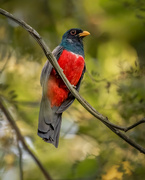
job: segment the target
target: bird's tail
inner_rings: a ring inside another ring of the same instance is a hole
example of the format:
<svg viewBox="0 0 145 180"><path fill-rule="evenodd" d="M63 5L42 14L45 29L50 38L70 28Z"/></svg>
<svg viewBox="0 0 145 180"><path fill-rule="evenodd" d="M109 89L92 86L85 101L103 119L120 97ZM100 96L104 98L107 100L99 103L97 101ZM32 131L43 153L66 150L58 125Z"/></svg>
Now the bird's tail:
<svg viewBox="0 0 145 180"><path fill-rule="evenodd" d="M38 132L37 134L42 138L43 138L44 141L48 143L52 143L56 148L58 147L59 139L60 130L62 118L62 113L59 114L55 113L51 114L53 113L50 111L50 105L47 99L42 99L40 107L39 117Z"/></svg>

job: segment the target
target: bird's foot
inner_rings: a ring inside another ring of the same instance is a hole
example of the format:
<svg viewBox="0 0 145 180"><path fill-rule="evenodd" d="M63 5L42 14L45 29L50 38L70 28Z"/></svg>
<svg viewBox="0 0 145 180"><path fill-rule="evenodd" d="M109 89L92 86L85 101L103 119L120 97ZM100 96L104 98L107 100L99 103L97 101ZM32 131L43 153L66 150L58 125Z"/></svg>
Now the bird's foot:
<svg viewBox="0 0 145 180"><path fill-rule="evenodd" d="M75 89L76 89L76 86L74 85L71 86Z"/></svg>

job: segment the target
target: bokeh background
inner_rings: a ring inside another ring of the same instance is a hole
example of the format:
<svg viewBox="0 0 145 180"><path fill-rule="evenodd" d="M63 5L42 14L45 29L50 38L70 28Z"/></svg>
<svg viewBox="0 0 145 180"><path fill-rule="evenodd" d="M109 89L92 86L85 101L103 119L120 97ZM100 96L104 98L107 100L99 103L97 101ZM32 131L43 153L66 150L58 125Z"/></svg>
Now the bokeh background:
<svg viewBox="0 0 145 180"><path fill-rule="evenodd" d="M80 93L89 103L101 113L109 118L114 124L125 126L131 125L145 116L145 0L79 0L30 0L21 1L17 0L0 0L0 7L8 11L17 17L25 21L38 31L52 51L60 43L61 38L65 31L73 27L81 28L90 32L91 36L84 38L85 55L87 70L81 86ZM47 170L55 180L119 180L123 179L140 180L144 179L145 175L145 156L136 150L110 131L110 130L91 115L76 101L73 104L67 111L63 113L63 119L60 142L58 149L42 141L37 135L37 127L38 121L39 105L41 98L41 87L39 81L41 71L46 59L40 47L29 34L15 23L0 15L0 96L4 98L7 102L7 107L13 116L27 143L33 152L39 159ZM5 180L20 180L19 165L19 157L18 148L15 131L10 126L2 111L0 111L0 179ZM22 150L23 160L23 171L25 180L41 180L45 179L39 168L33 160L20 144ZM143 124L126 133L135 141L145 147L145 125Z"/></svg>

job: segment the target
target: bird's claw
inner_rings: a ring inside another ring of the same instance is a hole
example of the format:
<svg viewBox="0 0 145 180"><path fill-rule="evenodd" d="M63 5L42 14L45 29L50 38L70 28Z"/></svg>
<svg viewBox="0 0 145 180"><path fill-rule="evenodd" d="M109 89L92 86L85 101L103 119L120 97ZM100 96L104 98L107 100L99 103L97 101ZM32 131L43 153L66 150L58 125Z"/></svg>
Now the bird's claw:
<svg viewBox="0 0 145 180"><path fill-rule="evenodd" d="M75 89L76 89L76 86L74 85L71 86Z"/></svg>

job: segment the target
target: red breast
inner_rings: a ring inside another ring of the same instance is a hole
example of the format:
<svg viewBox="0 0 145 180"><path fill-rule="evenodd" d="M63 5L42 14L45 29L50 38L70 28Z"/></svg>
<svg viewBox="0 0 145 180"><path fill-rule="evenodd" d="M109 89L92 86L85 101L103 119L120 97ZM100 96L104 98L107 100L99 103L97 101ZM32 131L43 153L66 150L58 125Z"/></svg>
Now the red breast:
<svg viewBox="0 0 145 180"><path fill-rule="evenodd" d="M64 73L71 84L76 86L82 74L84 67L84 58L80 55L78 55L66 50L63 50L63 51L59 59L58 58L58 63L63 70L63 74ZM63 102L63 101L67 99L69 91L64 83L58 75L57 75L55 70L53 69L52 69L48 82L48 94L47 92L48 97L51 102L51 107L56 106L60 106Z"/></svg>

